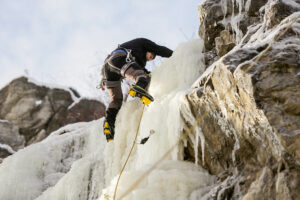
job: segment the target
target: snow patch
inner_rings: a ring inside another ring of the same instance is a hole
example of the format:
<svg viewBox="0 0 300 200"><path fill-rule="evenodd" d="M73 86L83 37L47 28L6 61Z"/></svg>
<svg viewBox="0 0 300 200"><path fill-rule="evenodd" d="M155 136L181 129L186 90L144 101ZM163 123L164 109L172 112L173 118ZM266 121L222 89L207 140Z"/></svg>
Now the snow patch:
<svg viewBox="0 0 300 200"><path fill-rule="evenodd" d="M37 106L41 105L43 101L42 100L38 100L36 101L35 102L36 107Z"/></svg>
<svg viewBox="0 0 300 200"><path fill-rule="evenodd" d="M40 82L35 79L31 77L27 77L29 83L32 83L36 85L46 87L52 89L61 89L69 92L73 101L77 101L78 99L78 97L76 97L73 91L68 87L56 84L53 84Z"/></svg>
<svg viewBox="0 0 300 200"><path fill-rule="evenodd" d="M3 149L12 154L16 153L16 151L14 151L12 147L6 144L1 144L0 142L0 149Z"/></svg>
<svg viewBox="0 0 300 200"><path fill-rule="evenodd" d="M8 120L4 120L0 119L0 122L3 123L10 123Z"/></svg>
<svg viewBox="0 0 300 200"><path fill-rule="evenodd" d="M68 110L69 110L82 100L84 98L78 98L74 101L73 102L70 106L69 104Z"/></svg>
<svg viewBox="0 0 300 200"><path fill-rule="evenodd" d="M297 2L293 0L286 0L282 1L282 2L297 9L300 9L300 3L297 3L300 1Z"/></svg>

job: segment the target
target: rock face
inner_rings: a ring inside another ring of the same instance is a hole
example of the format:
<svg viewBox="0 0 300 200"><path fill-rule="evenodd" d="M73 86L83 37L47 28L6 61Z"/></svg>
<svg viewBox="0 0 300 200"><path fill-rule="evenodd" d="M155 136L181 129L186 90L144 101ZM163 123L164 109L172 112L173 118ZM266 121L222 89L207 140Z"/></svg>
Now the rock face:
<svg viewBox="0 0 300 200"><path fill-rule="evenodd" d="M15 125L7 121L1 120L0 121L0 159L3 158L4 158L12 154L16 151L22 148L24 148L25 143L25 139L24 136L20 135L18 126Z"/></svg>
<svg viewBox="0 0 300 200"><path fill-rule="evenodd" d="M67 124L84 121L89 121L97 119L104 116L105 112L105 107L102 103L95 100L81 99L78 93L73 90L67 90L55 88L51 89L45 86L39 86L31 82L26 77L22 77L14 80L0 91L0 119L7 120L7 122L0 122L0 144L4 144L8 145L15 151L27 145L40 141L49 135L48 134Z"/></svg>
<svg viewBox="0 0 300 200"><path fill-rule="evenodd" d="M104 105L100 103L101 102L95 100L81 99L81 100L69 108L68 109L64 109L55 114L52 119L47 129L47 132L51 132L67 124L69 124L78 122L87 121L86 122L94 120L104 116L105 114L105 109Z"/></svg>
<svg viewBox="0 0 300 200"><path fill-rule="evenodd" d="M194 120L185 118L187 128L195 126L196 121L200 121L196 125L197 131L189 135L188 144L186 148L186 159L196 161L211 173L219 177L219 181L207 196L211 199L300 199L300 73L300 2L296 0L256 1L206 0L200 6L200 24L199 34L205 41L207 63L209 67L206 72L194 85L195 90L187 97ZM201 142L195 145L195 137L199 137ZM193 148L198 145L198 149Z"/></svg>

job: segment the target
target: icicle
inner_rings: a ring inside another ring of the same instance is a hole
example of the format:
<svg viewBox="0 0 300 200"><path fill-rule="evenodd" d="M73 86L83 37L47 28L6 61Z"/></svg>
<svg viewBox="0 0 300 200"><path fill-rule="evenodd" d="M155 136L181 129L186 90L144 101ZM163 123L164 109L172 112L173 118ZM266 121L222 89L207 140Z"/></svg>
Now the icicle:
<svg viewBox="0 0 300 200"><path fill-rule="evenodd" d="M242 9L244 4L244 0L237 0L237 2L236 2L239 7L239 16L242 12Z"/></svg>
<svg viewBox="0 0 300 200"><path fill-rule="evenodd" d="M234 164L236 161L236 157L235 156L236 152L240 147L240 146L237 134L235 131L232 131L234 135L235 139L234 150L233 148L232 154L232 158Z"/></svg>
<svg viewBox="0 0 300 200"><path fill-rule="evenodd" d="M232 0L232 9L231 24L232 28L234 31L236 35L236 44L238 44L241 40L243 36L243 34L239 28L239 24L240 22L243 18L242 9L244 2L243 0L237 0L237 3L236 0ZM239 11L239 13L235 16L234 10L235 6L235 4L238 5Z"/></svg>
<svg viewBox="0 0 300 200"><path fill-rule="evenodd" d="M205 138L203 133L200 127L200 134L201 132L200 137L201 141L202 155L202 165L204 165L204 161L205 151Z"/></svg>
<svg viewBox="0 0 300 200"><path fill-rule="evenodd" d="M251 0L247 0L245 7L245 11L248 12L250 8L251 2Z"/></svg>
<svg viewBox="0 0 300 200"><path fill-rule="evenodd" d="M198 165L198 151L199 137L199 133L198 128L196 128L196 132L194 146L194 150L195 160L195 164Z"/></svg>
<svg viewBox="0 0 300 200"><path fill-rule="evenodd" d="M201 142L202 160L202 165L204 165L205 148L205 138L201 128L200 127L196 127L195 131L195 135L194 150L195 160L195 164L198 165L199 159L198 161L199 154L198 156L199 141L199 137Z"/></svg>
<svg viewBox="0 0 300 200"><path fill-rule="evenodd" d="M221 6L224 16L224 20L227 14L227 0L221 0Z"/></svg>

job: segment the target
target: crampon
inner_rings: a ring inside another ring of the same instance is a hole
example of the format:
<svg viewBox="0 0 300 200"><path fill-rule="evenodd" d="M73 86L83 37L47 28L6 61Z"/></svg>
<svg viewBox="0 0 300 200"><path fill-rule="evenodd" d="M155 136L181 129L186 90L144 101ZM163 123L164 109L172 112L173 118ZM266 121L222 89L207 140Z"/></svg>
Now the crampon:
<svg viewBox="0 0 300 200"><path fill-rule="evenodd" d="M113 140L114 136L114 128L110 126L108 122L106 121L104 121L103 130L104 128L104 133L106 137L107 142L109 142Z"/></svg>
<svg viewBox="0 0 300 200"><path fill-rule="evenodd" d="M148 106L150 103L154 101L154 99L151 95L146 92L146 90L141 87L137 85L132 85L129 89L129 95L133 97L139 97L142 102L143 103Z"/></svg>

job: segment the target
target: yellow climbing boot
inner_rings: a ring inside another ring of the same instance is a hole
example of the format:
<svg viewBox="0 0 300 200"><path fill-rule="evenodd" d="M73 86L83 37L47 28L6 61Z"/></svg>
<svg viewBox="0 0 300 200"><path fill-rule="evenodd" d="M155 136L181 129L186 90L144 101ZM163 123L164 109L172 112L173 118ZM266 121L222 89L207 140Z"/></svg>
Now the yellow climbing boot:
<svg viewBox="0 0 300 200"><path fill-rule="evenodd" d="M109 142L113 140L114 136L114 127L110 126L108 122L106 121L104 121L103 127L104 133L106 137L107 142Z"/></svg>
<svg viewBox="0 0 300 200"><path fill-rule="evenodd" d="M140 99L144 104L148 106L152 101L146 97L144 96L143 95L141 99Z"/></svg>
<svg viewBox="0 0 300 200"><path fill-rule="evenodd" d="M137 85L132 85L129 89L129 95L133 97L139 97L142 102L143 103L148 106L150 103L154 101L154 99L150 94L146 92L146 90L141 87Z"/></svg>

